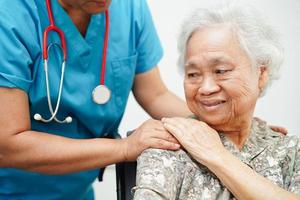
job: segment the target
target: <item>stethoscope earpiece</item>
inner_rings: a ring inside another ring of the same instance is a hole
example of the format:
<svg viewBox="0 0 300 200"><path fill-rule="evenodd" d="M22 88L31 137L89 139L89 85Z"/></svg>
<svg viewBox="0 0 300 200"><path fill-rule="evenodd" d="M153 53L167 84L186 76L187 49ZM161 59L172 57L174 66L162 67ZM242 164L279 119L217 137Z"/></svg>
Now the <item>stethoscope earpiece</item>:
<svg viewBox="0 0 300 200"><path fill-rule="evenodd" d="M63 124L61 123L72 123L73 120L72 117L69 116L64 119L63 121L59 120L55 117L52 116L51 118L47 120L43 118L42 117L40 114L36 113L34 116L34 119L37 121L41 121L45 123L52 121L53 118L56 122Z"/></svg>
<svg viewBox="0 0 300 200"><path fill-rule="evenodd" d="M66 121L66 123L71 123L72 121L72 117L68 116L64 121Z"/></svg>
<svg viewBox="0 0 300 200"><path fill-rule="evenodd" d="M34 115L34 119L38 121L41 121L42 119L41 115L37 113Z"/></svg>

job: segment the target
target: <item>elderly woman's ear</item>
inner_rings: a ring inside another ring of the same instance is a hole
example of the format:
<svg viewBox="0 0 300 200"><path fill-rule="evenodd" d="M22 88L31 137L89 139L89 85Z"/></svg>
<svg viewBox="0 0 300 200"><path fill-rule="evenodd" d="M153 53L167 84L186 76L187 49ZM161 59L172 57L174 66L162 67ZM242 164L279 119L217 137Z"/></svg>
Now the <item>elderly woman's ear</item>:
<svg viewBox="0 0 300 200"><path fill-rule="evenodd" d="M260 65L262 66L258 67L259 79L258 85L260 92L261 93L262 93L266 85L267 85L269 73L268 67L264 65Z"/></svg>

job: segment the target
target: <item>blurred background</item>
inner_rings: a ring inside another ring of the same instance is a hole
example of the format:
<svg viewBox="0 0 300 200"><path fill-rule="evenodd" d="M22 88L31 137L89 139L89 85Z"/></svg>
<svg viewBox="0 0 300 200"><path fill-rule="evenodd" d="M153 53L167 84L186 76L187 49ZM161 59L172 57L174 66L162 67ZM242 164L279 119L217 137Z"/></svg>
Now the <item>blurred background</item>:
<svg viewBox="0 0 300 200"><path fill-rule="evenodd" d="M300 19L300 0L239 0L242 2L253 5L262 12L266 19L281 35L281 41L285 51L285 59L280 72L281 76L279 80L275 81L264 97L260 98L256 107L255 116L265 120L270 124L280 125L288 129L289 134L300 135L300 100L300 67L298 63L300 56L300 24L298 19ZM176 47L178 30L182 20L194 7L209 7L224 1L218 0L149 0L147 1L152 12L153 19L162 43L164 50L164 56L159 65L162 78L169 89L179 96L184 98L183 87L183 77L179 72L176 64L177 58L177 51ZM150 117L138 106L131 94L130 96L125 114L119 130L120 134L124 136L128 130L134 129ZM94 186L96 195L96 200L116 200L116 180L114 166L109 166L104 175L104 183L95 182Z"/></svg>

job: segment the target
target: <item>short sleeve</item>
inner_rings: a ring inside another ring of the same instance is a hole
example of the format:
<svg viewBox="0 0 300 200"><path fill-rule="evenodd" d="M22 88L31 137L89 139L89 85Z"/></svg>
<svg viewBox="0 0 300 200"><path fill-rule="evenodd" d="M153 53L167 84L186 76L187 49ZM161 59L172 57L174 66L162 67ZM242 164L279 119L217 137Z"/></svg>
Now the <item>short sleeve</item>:
<svg viewBox="0 0 300 200"><path fill-rule="evenodd" d="M136 8L138 13L137 30L137 51L138 55L136 73L142 73L147 71L151 69L156 66L163 56L163 52L161 44L155 27L152 18L149 8L145 0L135 0L134 3L138 4Z"/></svg>
<svg viewBox="0 0 300 200"><path fill-rule="evenodd" d="M300 138L298 137L297 137L296 154L295 152L293 159L294 157L294 166L292 170L291 179L290 185L289 185L288 189L289 191L294 193L300 195L300 140L299 142Z"/></svg>
<svg viewBox="0 0 300 200"><path fill-rule="evenodd" d="M179 191L179 184L181 181L181 177L182 171L181 166L182 166L178 159L174 153L170 151L155 149L149 149L144 151L138 159L136 185L133 189L134 193L135 191L134 198L136 200L142 199L145 200L166 200L175 199L178 191Z"/></svg>
<svg viewBox="0 0 300 200"><path fill-rule="evenodd" d="M24 90L27 93L29 89L32 81L32 74L31 69L33 64L32 53L33 45L34 38L37 34L33 32L35 30L33 26L31 26L33 20L30 18L30 14L26 10L26 6L22 2L24 1L1 1L0 17L0 77L0 87L17 88Z"/></svg>

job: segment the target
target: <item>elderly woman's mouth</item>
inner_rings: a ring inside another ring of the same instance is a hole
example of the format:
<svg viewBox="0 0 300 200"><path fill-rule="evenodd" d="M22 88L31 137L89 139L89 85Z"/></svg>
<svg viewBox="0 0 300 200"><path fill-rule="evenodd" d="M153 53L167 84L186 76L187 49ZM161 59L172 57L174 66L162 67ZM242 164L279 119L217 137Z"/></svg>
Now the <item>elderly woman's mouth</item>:
<svg viewBox="0 0 300 200"><path fill-rule="evenodd" d="M224 102L225 103L227 102L224 100L204 100L200 101L200 103L204 109L210 111L218 109L222 106L223 106Z"/></svg>

